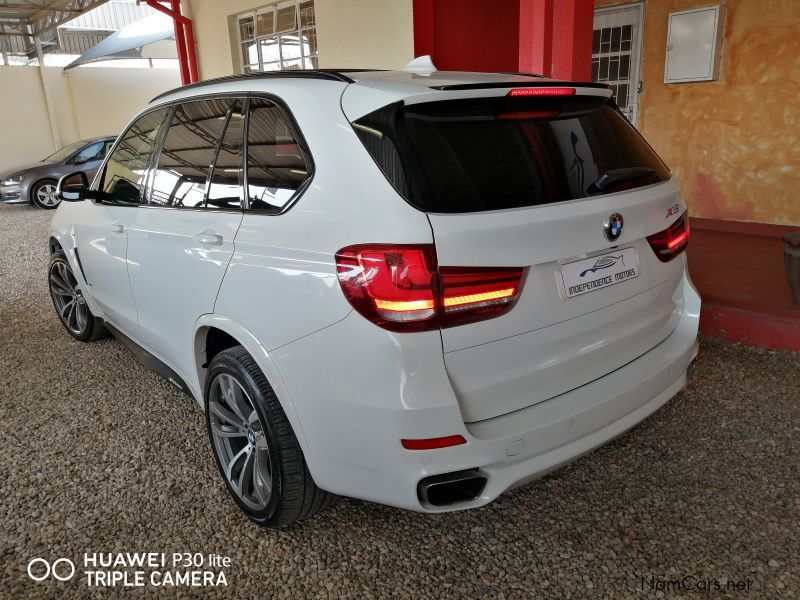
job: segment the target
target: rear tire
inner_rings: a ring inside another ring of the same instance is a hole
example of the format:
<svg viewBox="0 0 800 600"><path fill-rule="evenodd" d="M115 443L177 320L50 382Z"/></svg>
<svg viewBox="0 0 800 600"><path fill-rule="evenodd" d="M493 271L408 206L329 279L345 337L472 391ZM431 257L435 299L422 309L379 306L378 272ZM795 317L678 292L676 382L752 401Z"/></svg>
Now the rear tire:
<svg viewBox="0 0 800 600"><path fill-rule="evenodd" d="M309 471L298 441L276 395L262 372L253 359L241 345L219 352L210 362L204 397L208 435L217 465L228 490L239 507L252 522L264 527L274 529L282 528L309 517L332 503L336 495L318 489Z"/></svg>
<svg viewBox="0 0 800 600"><path fill-rule="evenodd" d="M42 209L49 210L56 209L60 203L60 198L57 196L56 191L58 182L53 179L44 179L37 182L31 187L30 198L34 205Z"/></svg>
<svg viewBox="0 0 800 600"><path fill-rule="evenodd" d="M102 320L93 315L84 297L70 265L62 251L57 251L51 257L48 269L48 285L55 310L58 317L64 327L73 339L82 342L89 342L98 340L108 335Z"/></svg>

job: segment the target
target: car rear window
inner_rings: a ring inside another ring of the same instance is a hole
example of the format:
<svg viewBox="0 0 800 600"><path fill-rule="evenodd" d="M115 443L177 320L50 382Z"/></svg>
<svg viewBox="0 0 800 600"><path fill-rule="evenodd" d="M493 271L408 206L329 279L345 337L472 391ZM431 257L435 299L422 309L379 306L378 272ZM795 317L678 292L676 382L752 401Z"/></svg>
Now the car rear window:
<svg viewBox="0 0 800 600"><path fill-rule="evenodd" d="M600 195L654 184L669 179L669 170L649 145L618 111L612 101L602 98L577 96L554 98L524 98L510 97L439 101L406 106L401 102L386 106L355 121L353 126L359 137L388 180L409 203L421 210L440 213L474 212L534 206Z"/></svg>

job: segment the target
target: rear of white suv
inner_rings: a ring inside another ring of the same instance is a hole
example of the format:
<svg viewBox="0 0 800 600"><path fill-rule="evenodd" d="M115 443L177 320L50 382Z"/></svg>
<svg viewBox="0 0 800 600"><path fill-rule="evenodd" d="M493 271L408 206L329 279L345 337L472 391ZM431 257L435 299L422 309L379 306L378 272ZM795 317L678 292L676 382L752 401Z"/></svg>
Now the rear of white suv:
<svg viewBox="0 0 800 600"><path fill-rule="evenodd" d="M72 276L95 317L154 356L207 409L211 442L224 479L239 506L255 521L276 527L307 516L330 499L312 488L415 510L440 511L474 507L609 440L644 419L685 386L694 359L700 302L686 272L684 251L689 233L686 207L661 160L615 108L605 87L513 75L442 73L352 73L249 78L177 92L151 107L192 114L189 103L228 95L233 99L215 155L221 171L236 174L222 206L214 193L215 169L184 176L205 183L190 211L176 211L175 192L155 193L166 173L188 173L181 143L196 152L183 130L158 132L135 214L125 216L127 274L132 288L130 307L119 293L97 304L76 262L93 240L71 241L67 233L111 202L103 197L59 209L52 238L76 273ZM256 409L244 423L228 402L236 390ZM239 164L229 130L234 118L246 121ZM288 115L278 125L262 116L279 107ZM201 119L186 118L179 125L196 134ZM159 308L163 293L179 302ZM210 111L193 111L208 121Z"/></svg>

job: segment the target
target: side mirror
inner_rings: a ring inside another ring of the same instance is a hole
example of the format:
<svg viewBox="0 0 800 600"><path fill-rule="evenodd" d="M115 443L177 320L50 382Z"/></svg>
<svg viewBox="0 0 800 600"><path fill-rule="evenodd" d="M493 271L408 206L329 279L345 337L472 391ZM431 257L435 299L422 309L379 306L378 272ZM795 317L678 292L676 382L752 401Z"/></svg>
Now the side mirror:
<svg viewBox="0 0 800 600"><path fill-rule="evenodd" d="M88 179L85 172L81 171L77 171L66 175L60 178L57 187L57 195L62 201L71 202L81 201L89 198Z"/></svg>

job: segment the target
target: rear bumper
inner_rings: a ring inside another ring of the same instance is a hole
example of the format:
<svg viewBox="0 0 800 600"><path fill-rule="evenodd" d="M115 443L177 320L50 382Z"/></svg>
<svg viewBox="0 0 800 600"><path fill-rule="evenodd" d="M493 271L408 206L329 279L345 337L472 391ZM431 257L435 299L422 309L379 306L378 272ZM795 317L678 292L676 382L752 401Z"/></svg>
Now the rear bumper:
<svg viewBox="0 0 800 600"><path fill-rule="evenodd" d="M686 275L683 280L684 303L676 327L663 342L626 365L579 388L513 413L465 425L442 361L441 348L418 336L419 347L384 346L386 333L356 315L322 331L277 350L273 355L286 383L306 440L306 459L317 484L328 491L418 511L437 512L470 508L487 504L508 489L535 479L620 435L656 411L687 384L687 370L697 354L700 298ZM477 498L442 507L425 504L419 500L418 483L426 477L473 469L488 480ZM409 451L402 448L399 439L435 437L461 433L468 443L434 451ZM320 376L309 382L307 361L324 360ZM368 343L361 338L375 334L381 336ZM304 368L292 367L306 359Z"/></svg>

